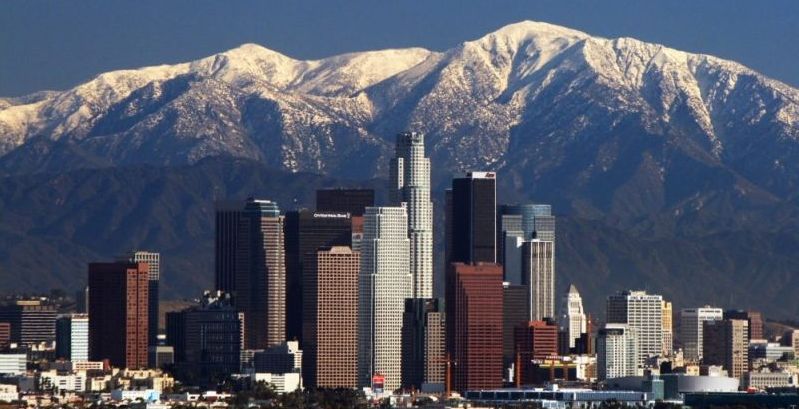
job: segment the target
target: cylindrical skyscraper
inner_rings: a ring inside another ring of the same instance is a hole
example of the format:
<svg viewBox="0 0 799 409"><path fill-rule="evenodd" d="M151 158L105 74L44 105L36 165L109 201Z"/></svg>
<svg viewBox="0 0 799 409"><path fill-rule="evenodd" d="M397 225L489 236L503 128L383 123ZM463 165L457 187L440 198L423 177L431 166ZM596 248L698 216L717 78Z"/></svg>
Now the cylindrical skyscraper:
<svg viewBox="0 0 799 409"><path fill-rule="evenodd" d="M408 236L410 240L410 259L411 273L413 277L413 298L431 298L433 294L433 230L432 226L433 216L432 203L430 199L430 160L425 157L424 146L424 137L421 133L411 132L405 132L397 135L395 151L395 158L391 160L389 197L392 206L400 206L401 202L407 203L408 219Z"/></svg>

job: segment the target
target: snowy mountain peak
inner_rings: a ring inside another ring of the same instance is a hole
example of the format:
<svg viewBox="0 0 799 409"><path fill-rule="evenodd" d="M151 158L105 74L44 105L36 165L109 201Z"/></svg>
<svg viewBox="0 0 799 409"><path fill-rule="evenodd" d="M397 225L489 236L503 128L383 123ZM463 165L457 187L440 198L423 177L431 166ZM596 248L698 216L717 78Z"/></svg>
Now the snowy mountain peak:
<svg viewBox="0 0 799 409"><path fill-rule="evenodd" d="M40 94L35 97L0 100L0 170L13 173L39 170L43 167L81 166L86 161L108 165L144 162L165 164L190 163L211 155L253 158L293 171L377 173L390 146L390 135L400 129L415 129L425 132L438 161L452 170L520 165L533 159L517 155L538 153L549 144L567 145L576 140L595 142L614 137L622 124L640 134L683 139L679 142L718 162L740 155L753 145L742 142L750 133L796 144L799 134L799 91L763 76L736 63L704 55L692 54L629 38L607 39L547 23L527 21L512 24L443 52L414 48L356 52L314 60L298 60L256 44L247 44L191 62L104 73L70 90ZM780 149L768 163L793 163L789 149ZM364 169L348 170L352 162L361 163Z"/></svg>

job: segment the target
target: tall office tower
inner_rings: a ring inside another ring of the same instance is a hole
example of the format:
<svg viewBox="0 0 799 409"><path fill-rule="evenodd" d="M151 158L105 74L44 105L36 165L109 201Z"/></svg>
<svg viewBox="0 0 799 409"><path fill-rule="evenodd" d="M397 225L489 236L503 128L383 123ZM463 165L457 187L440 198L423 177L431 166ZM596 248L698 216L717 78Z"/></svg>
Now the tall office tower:
<svg viewBox="0 0 799 409"><path fill-rule="evenodd" d="M241 323L238 312L233 303L230 295L219 291L213 292L206 291L199 306L191 307L180 311L167 313L167 344L174 348L175 368L181 378L193 381L205 381L238 372L240 368L241 344Z"/></svg>
<svg viewBox="0 0 799 409"><path fill-rule="evenodd" d="M64 316L58 318L56 322L56 358L60 358L72 361L89 361L89 319L88 314L72 314Z"/></svg>
<svg viewBox="0 0 799 409"><path fill-rule="evenodd" d="M314 212L306 210L287 212L285 233L286 241L286 262L287 300L286 323L287 339L298 339L302 344L307 356L307 347L304 343L303 332L303 313L305 306L313 308L316 301L315 284L317 253L318 249L333 246L351 246L352 234L352 222L349 213ZM297 230L290 230L289 227L295 227Z"/></svg>
<svg viewBox="0 0 799 409"><path fill-rule="evenodd" d="M408 231L410 242L410 258L411 272L414 281L413 298L432 298L433 292L433 209L430 197L430 160L425 157L424 146L424 135L414 132L405 132L397 135L395 149L395 157L391 160L389 198L392 206L398 206L402 203L407 203L408 221Z"/></svg>
<svg viewBox="0 0 799 409"><path fill-rule="evenodd" d="M598 336L596 342L597 364L597 374L599 380L604 380L629 376L635 376L639 375L638 364L637 338L635 330L624 324L607 324L598 331Z"/></svg>
<svg viewBox="0 0 799 409"><path fill-rule="evenodd" d="M576 342L580 338L582 334L587 333L587 318L584 311L581 297L576 287L572 284L567 292L562 299L561 310L559 322L560 327L567 332L568 344L568 348L575 348Z"/></svg>
<svg viewBox="0 0 799 409"><path fill-rule="evenodd" d="M428 385L434 384L443 387L445 380L445 332L444 323L443 300L439 299L406 299L403 323L402 348L402 386L406 388L414 388L418 390L426 390Z"/></svg>
<svg viewBox="0 0 799 409"><path fill-rule="evenodd" d="M748 321L740 319L722 319L724 320L703 321L703 364L710 365L722 365L730 377L739 378L744 372L748 371L748 348L749 344L748 331Z"/></svg>
<svg viewBox="0 0 799 409"><path fill-rule="evenodd" d="M242 220L243 208L243 203L240 201L217 201L215 205L215 290L232 294L235 289L235 273L236 267L238 238L240 225Z"/></svg>
<svg viewBox="0 0 799 409"><path fill-rule="evenodd" d="M503 360L506 368L515 362L515 341L514 329L518 325L529 321L528 292L527 287L523 285L516 285L505 281L503 284Z"/></svg>
<svg viewBox="0 0 799 409"><path fill-rule="evenodd" d="M533 362L543 360L551 357L558 356L558 328L554 321L547 320L545 321L530 321L518 324L514 328L514 336L515 364L519 378L519 384L528 385L536 382L535 370Z"/></svg>
<svg viewBox="0 0 799 409"><path fill-rule="evenodd" d="M360 269L360 254L345 246L318 249L315 266L305 287L306 301L303 311L305 315L303 322L303 383L309 387L332 388L357 388L357 360L358 280Z"/></svg>
<svg viewBox="0 0 799 409"><path fill-rule="evenodd" d="M451 188L445 188L444 203L445 207L444 212L445 236L444 249L445 255L444 253L445 271L449 268L449 264L452 259L452 246L454 245L453 230L453 192Z"/></svg>
<svg viewBox="0 0 799 409"><path fill-rule="evenodd" d="M148 263L89 263L88 278L90 296L89 307L89 348L90 360L97 361L108 359L113 366L134 369L146 368L148 364L149 307L149 276Z"/></svg>
<svg viewBox="0 0 799 409"><path fill-rule="evenodd" d="M671 356L673 352L673 342L674 338L673 325L673 312L672 303L667 301L662 301L662 323L663 345L662 356Z"/></svg>
<svg viewBox="0 0 799 409"><path fill-rule="evenodd" d="M39 300L20 300L0 307L0 322L6 322L10 324L11 332L10 341L16 343L24 345L32 345L44 342L53 342L55 339L56 306L42 302Z"/></svg>
<svg viewBox="0 0 799 409"><path fill-rule="evenodd" d="M352 216L363 216L366 208L374 206L375 200L374 189L339 189L320 189L316 191L316 212L344 213L348 213Z"/></svg>
<svg viewBox="0 0 799 409"><path fill-rule="evenodd" d="M649 294L644 291L625 291L618 294L609 296L607 300L607 323L627 324L635 333L638 341L638 359L639 365L643 366L647 358L662 355L663 351L663 329L662 296Z"/></svg>
<svg viewBox="0 0 799 409"><path fill-rule="evenodd" d="M11 338L11 327L10 323L6 322L0 322L0 353L10 346Z"/></svg>
<svg viewBox="0 0 799 409"><path fill-rule="evenodd" d="M473 389L501 388L503 377L502 342L503 304L502 299L503 293L502 270L500 265L492 263L479 263L475 264L451 263L448 274L453 280L453 296L447 299L447 305L453 305L451 318L448 313L446 318L447 344L455 364L453 368L453 386L455 390L462 392Z"/></svg>
<svg viewBox="0 0 799 409"><path fill-rule="evenodd" d="M149 279L148 283L149 289L149 318L148 325L149 331L148 340L149 346L156 346L158 343L159 294L160 270L160 253L145 251L134 251L122 257L119 261L135 263L142 262L147 262L149 269Z"/></svg>
<svg viewBox="0 0 799 409"><path fill-rule="evenodd" d="M405 207L368 207L364 216L364 234L361 245L361 256L359 282L358 369L359 386L369 386L374 373L385 377L384 387L388 390L394 390L401 385L401 348L402 322L405 299L412 297L413 280L410 271L407 212Z"/></svg>
<svg viewBox="0 0 799 409"><path fill-rule="evenodd" d="M522 251L522 263L523 280L522 284L528 288L529 309L530 315L528 320L536 321L555 317L555 293L555 265L554 242L550 241L541 241L537 239L523 242Z"/></svg>
<svg viewBox="0 0 799 409"><path fill-rule="evenodd" d="M498 207L497 224L497 256L505 268L505 280L517 284L521 283L521 242L536 239L555 242L555 217L551 213L551 205L543 204L524 204L522 205L503 205Z"/></svg>
<svg viewBox="0 0 799 409"><path fill-rule="evenodd" d="M683 346L684 358L690 362L698 363L702 360L703 354L703 322L708 321L723 320L723 312L721 308L717 308L706 306L699 308L694 308L682 309L680 313L680 338Z"/></svg>
<svg viewBox="0 0 799 409"><path fill-rule="evenodd" d="M484 262L496 264L496 174L492 172L469 172L463 177L453 179L450 206L450 211L446 216L448 225L451 230L450 238L447 244L447 250L449 257L447 264L454 262L471 263Z"/></svg>
<svg viewBox="0 0 799 409"><path fill-rule="evenodd" d="M724 319L736 319L747 320L748 324L748 336L750 340L759 340L764 339L763 320L762 313L755 311L731 310L724 311Z"/></svg>
<svg viewBox="0 0 799 409"><path fill-rule="evenodd" d="M236 280L236 289L233 296L235 305L245 314L245 333L247 337L245 347L252 349L259 349L281 344L285 341L286 289L286 280L283 223L284 219L280 214L277 204L271 201L249 199L245 206L239 233L240 242L237 253Z"/></svg>

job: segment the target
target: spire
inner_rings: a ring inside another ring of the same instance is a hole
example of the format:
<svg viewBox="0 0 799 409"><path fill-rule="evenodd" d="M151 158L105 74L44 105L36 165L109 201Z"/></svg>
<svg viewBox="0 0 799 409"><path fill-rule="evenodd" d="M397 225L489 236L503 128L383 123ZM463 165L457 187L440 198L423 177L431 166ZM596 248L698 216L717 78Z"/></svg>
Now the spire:
<svg viewBox="0 0 799 409"><path fill-rule="evenodd" d="M578 294L579 296L579 293L574 284L570 284L569 291L568 289L568 294Z"/></svg>

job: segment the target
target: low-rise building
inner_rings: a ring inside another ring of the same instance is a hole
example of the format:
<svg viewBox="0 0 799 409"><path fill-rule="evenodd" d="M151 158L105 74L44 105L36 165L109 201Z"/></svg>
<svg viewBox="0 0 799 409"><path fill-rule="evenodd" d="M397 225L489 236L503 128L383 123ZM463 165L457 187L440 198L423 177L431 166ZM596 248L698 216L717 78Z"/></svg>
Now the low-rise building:
<svg viewBox="0 0 799 409"><path fill-rule="evenodd" d="M13 353L11 354L0 354L0 375L18 375L25 374L26 372L27 354L22 354Z"/></svg>
<svg viewBox="0 0 799 409"><path fill-rule="evenodd" d="M302 389L301 373L297 372L291 372L289 373L254 373L252 379L254 383L261 382L265 382L273 385L276 392L280 394L293 392Z"/></svg>
<svg viewBox="0 0 799 409"><path fill-rule="evenodd" d="M747 389L753 389L764 390L768 388L797 386L797 375L784 372L758 371L759 372L751 371L743 374L742 379L743 387Z"/></svg>
<svg viewBox="0 0 799 409"><path fill-rule="evenodd" d="M11 402L15 401L19 399L19 394L18 390L17 385L5 384L0 384L0 402Z"/></svg>

